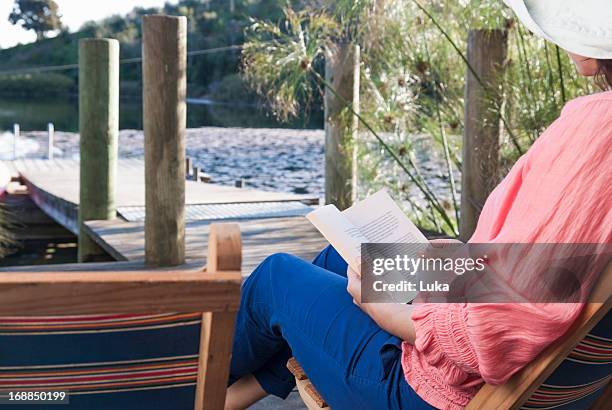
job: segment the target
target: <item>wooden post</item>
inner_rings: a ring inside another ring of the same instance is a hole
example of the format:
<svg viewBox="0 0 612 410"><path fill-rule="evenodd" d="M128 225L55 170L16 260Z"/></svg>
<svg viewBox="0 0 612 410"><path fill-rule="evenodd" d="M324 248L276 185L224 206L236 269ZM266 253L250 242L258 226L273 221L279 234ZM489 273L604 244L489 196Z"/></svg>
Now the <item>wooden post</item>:
<svg viewBox="0 0 612 410"><path fill-rule="evenodd" d="M340 44L329 50L326 57L326 81L331 85L341 98L337 97L332 91L326 88L325 97L325 189L326 204L335 204L341 210L350 207L356 198L357 173L356 162L356 143L358 128L358 118L347 111L345 102L349 102L358 113L359 109L360 65L360 49L358 45L348 44Z"/></svg>
<svg viewBox="0 0 612 410"><path fill-rule="evenodd" d="M460 223L460 239L465 242L472 236L485 201L498 182L499 174L499 159L500 121L499 104L492 99L500 97L498 91L504 71L507 54L507 32L502 30L470 30L468 40L467 59L480 80L480 82L471 70L467 68L465 95L465 120L463 144L462 183Z"/></svg>
<svg viewBox="0 0 612 410"><path fill-rule="evenodd" d="M186 165L186 177L188 178L193 176L193 162L191 158L189 157L187 157L185 167Z"/></svg>
<svg viewBox="0 0 612 410"><path fill-rule="evenodd" d="M54 156L54 127L53 123L48 123L47 132L48 130L48 158L49 160L53 160Z"/></svg>
<svg viewBox="0 0 612 410"><path fill-rule="evenodd" d="M186 168L185 138L186 118L186 74L187 54L186 35L187 21L185 17L179 17L160 15L143 16L143 119L145 138L145 184L146 200L145 223L145 261L150 266L170 266L183 264L185 260L185 190Z"/></svg>
<svg viewBox="0 0 612 410"><path fill-rule="evenodd" d="M230 361L236 313L228 312L204 313L202 317L197 385L196 389L195 410L223 409L225 402L225 394L218 394L226 390L229 373L228 361ZM223 224L211 224L208 242L208 251L206 273L231 272L229 271L240 272L242 265L242 245L239 225L234 223L227 223Z"/></svg>
<svg viewBox="0 0 612 410"><path fill-rule="evenodd" d="M196 182L200 181L199 180L199 177L201 173L201 169L197 166L193 166L192 169L192 180Z"/></svg>
<svg viewBox="0 0 612 410"><path fill-rule="evenodd" d="M106 220L116 218L115 197L118 149L119 105L119 42L113 39L82 39L79 43L79 116L80 138L80 191L79 214L79 241L78 258L79 262L95 261L104 253L87 234L84 229L84 222L91 220Z"/></svg>
<svg viewBox="0 0 612 410"><path fill-rule="evenodd" d="M19 139L20 133L20 125L16 123L13 126L13 139L12 144L13 160L17 160L17 140Z"/></svg>

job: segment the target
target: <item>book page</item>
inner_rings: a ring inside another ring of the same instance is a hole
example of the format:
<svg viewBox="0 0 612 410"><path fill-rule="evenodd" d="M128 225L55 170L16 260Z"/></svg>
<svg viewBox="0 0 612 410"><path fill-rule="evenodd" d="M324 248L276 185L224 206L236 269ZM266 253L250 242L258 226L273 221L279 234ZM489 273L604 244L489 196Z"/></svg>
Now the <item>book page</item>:
<svg viewBox="0 0 612 410"><path fill-rule="evenodd" d="M367 238L361 234L360 230L353 225L334 205L325 205L306 215L307 219L315 226L353 269L357 270L360 262L360 257L361 243L367 242Z"/></svg>
<svg viewBox="0 0 612 410"><path fill-rule="evenodd" d="M361 243L367 243L414 244L414 254L420 252L430 242L407 217L384 189L358 203L341 213L334 205L326 205L310 213L306 217L336 249L352 268L358 272L361 261Z"/></svg>
<svg viewBox="0 0 612 410"><path fill-rule="evenodd" d="M395 202L389 195L386 190L382 190L364 200L357 203L342 213L347 219L351 223L357 227L363 235L367 238L369 243L429 243L427 239L413 223L408 218Z"/></svg>

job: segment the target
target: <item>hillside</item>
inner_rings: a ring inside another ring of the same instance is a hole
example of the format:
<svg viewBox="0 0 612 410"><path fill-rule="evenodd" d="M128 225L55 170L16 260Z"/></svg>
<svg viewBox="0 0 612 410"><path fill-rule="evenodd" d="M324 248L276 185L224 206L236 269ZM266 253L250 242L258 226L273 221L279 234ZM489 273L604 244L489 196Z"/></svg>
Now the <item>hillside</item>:
<svg viewBox="0 0 612 410"><path fill-rule="evenodd" d="M64 93L74 94L77 90L77 68L71 68L42 72L22 71L33 67L73 65L78 61L78 40L87 37L107 37L119 39L121 46L121 59L140 57L141 35L140 23L142 15L156 13L188 16L188 47L190 51L214 49L231 45L242 44L244 28L248 25L251 17L273 19L281 18L281 2L274 0L235 0L235 11L230 10L227 0L212 0L208 2L193 0L182 0L176 5L166 5L161 9L136 8L125 16L116 15L96 22L88 22L78 31L73 33L63 32L54 38L46 39L33 43L0 50L0 94L44 97ZM237 74L239 69L239 53L236 49L189 57L188 77L190 97L211 96L219 100L253 99L252 95L245 87ZM121 92L123 96L141 95L140 83L141 77L140 64L131 63L121 65Z"/></svg>

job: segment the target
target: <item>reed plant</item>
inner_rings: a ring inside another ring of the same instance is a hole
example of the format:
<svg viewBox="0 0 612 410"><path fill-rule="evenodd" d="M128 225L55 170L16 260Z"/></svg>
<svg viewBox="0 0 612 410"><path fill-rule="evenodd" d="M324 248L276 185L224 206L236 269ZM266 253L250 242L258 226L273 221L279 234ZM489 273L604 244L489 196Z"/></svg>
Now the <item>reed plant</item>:
<svg viewBox="0 0 612 410"><path fill-rule="evenodd" d="M474 28L504 29L508 31L508 59L503 80L489 90L490 105L500 114L502 135L501 168L494 177L499 179L559 114L566 101L592 91L589 82L578 78L571 63L563 51L533 36L512 19L510 11L498 0L462 0L458 1L426 0L307 0L285 10L285 17L279 22L253 20L246 34L247 41L243 50L242 76L265 98L270 109L279 119L287 119L309 109L324 89L330 87L324 80L323 69L326 50L341 42L360 44L362 52L359 156L359 194L365 196L385 186L402 200L407 212L422 227L453 235L458 232L461 161L461 136L463 132L463 101L466 70L470 70L465 55L468 30ZM355 113L349 103L346 109L347 118Z"/></svg>
<svg viewBox="0 0 612 410"><path fill-rule="evenodd" d="M6 209L0 203L0 259L6 256L8 252L9 247L13 244L13 239L10 233L8 219L7 221L7 216Z"/></svg>

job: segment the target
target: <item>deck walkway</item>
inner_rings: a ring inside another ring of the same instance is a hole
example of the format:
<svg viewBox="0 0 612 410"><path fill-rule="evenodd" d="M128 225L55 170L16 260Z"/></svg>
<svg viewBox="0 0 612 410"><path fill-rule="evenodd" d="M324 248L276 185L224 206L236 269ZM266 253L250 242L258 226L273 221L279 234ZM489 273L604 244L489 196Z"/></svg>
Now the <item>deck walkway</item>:
<svg viewBox="0 0 612 410"><path fill-rule="evenodd" d="M303 217L252 220L240 222L243 245L243 257L242 272L246 276L265 258L272 253L284 252L293 254L307 260L312 260L326 244L319 232ZM106 251L117 260L135 262L144 264L144 223L140 222L115 221L92 221L87 223L87 228L91 237ZM189 267L197 268L205 265L209 226L209 222L192 222L186 224L186 262Z"/></svg>
<svg viewBox="0 0 612 410"><path fill-rule="evenodd" d="M322 237L303 216L318 199L312 196L289 194L223 186L186 180L186 212L187 216L186 235L186 263L182 269L200 269L205 263L209 224L218 221L239 221L243 238L243 273L247 274L269 254L277 252L288 252L310 260L327 244ZM87 223L87 232L112 257L130 269L144 269L144 161L135 159L123 159L119 161L116 200L118 218L111 221L92 221ZM19 177L28 187L29 195L36 205L57 222L75 234L78 232L79 168L78 160L23 160L4 163L15 177ZM87 264L87 270L118 270L117 263ZM65 270L83 269L83 265L53 267ZM19 270L48 270L50 266L46 267L19 268Z"/></svg>
<svg viewBox="0 0 612 410"><path fill-rule="evenodd" d="M27 186L34 203L59 223L75 234L78 232L79 172L79 162L74 160L19 160L12 162L4 162L14 175L19 175ZM312 196L263 191L245 188L237 188L191 181L186 181L186 213L194 220L210 219L210 212L203 212L202 205L237 204L274 204L285 213L278 216L293 216L306 213L307 208L300 209L299 204L311 205L318 203L318 198ZM144 170L144 161L137 159L121 159L118 165L118 181L116 189L116 204L119 215L124 212L128 219L144 214L145 197ZM249 211L253 214L252 205ZM284 203L285 207L278 207Z"/></svg>

